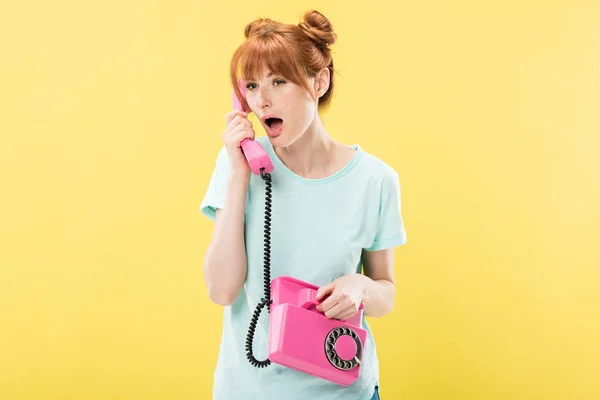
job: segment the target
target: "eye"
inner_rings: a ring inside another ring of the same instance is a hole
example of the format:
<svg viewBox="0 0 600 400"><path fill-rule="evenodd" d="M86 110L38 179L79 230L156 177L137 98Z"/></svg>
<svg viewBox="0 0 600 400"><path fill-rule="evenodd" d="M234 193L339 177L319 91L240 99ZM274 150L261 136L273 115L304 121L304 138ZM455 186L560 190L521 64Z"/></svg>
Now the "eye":
<svg viewBox="0 0 600 400"><path fill-rule="evenodd" d="M282 79L277 79L275 80L274 81L275 85L279 85L287 83Z"/></svg>
<svg viewBox="0 0 600 400"><path fill-rule="evenodd" d="M250 90L254 87L256 87L256 84L252 83L247 83L246 85L246 89L249 90Z"/></svg>

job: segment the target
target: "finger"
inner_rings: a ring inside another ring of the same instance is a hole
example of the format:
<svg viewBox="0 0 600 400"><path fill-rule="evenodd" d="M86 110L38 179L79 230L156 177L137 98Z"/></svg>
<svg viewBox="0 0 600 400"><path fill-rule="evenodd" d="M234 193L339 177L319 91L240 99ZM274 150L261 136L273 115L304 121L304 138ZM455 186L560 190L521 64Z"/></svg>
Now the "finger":
<svg viewBox="0 0 600 400"><path fill-rule="evenodd" d="M316 295L316 300L321 300L325 295L330 294L331 294L333 290L335 287L335 283L333 282L331 283L326 285L319 288Z"/></svg>
<svg viewBox="0 0 600 400"><path fill-rule="evenodd" d="M246 113L240 110L235 110L227 114L225 119L226 125L229 125L234 118L238 116L246 117L247 115Z"/></svg>
<svg viewBox="0 0 600 400"><path fill-rule="evenodd" d="M330 311L334 307L339 304L344 305L345 301L344 295L336 292L334 291L331 295L321 302L317 308L319 311L326 312Z"/></svg>
<svg viewBox="0 0 600 400"><path fill-rule="evenodd" d="M356 313L356 311L352 311L348 313L344 315L342 315L341 317L337 318L342 321L345 321L353 317Z"/></svg>
<svg viewBox="0 0 600 400"><path fill-rule="evenodd" d="M349 315L351 316L355 314L358 310L357 306L354 302L349 299L345 300L338 303L340 307L340 311L338 311L336 315L332 316L334 318L342 320L347 316Z"/></svg>
<svg viewBox="0 0 600 400"><path fill-rule="evenodd" d="M330 308L329 310L325 311L325 316L330 319L337 319L343 315L344 315L348 314L350 310L349 311L348 307L341 303L337 303L337 304Z"/></svg>
<svg viewBox="0 0 600 400"><path fill-rule="evenodd" d="M238 115L239 116L234 117L234 118L228 126L228 129L231 129L237 126L241 125L249 127L252 127L252 124L248 119Z"/></svg>
<svg viewBox="0 0 600 400"><path fill-rule="evenodd" d="M245 124L240 124L228 130L223 133L222 138L225 141L227 141L244 130L248 128Z"/></svg>
<svg viewBox="0 0 600 400"><path fill-rule="evenodd" d="M340 320L345 320L350 318L355 315L358 311L358 307L355 302L349 301L348 303L344 303L342 304L346 306L344 311L339 312L337 317L336 318Z"/></svg>
<svg viewBox="0 0 600 400"><path fill-rule="evenodd" d="M238 123L243 123L249 126L252 126L252 124L248 118L246 116L242 115L238 115L234 117L232 121L233 124Z"/></svg>
<svg viewBox="0 0 600 400"><path fill-rule="evenodd" d="M332 294L328 297L324 299L321 303L316 306L317 310L324 312L329 310L336 305L339 301L338 297L336 294Z"/></svg>
<svg viewBox="0 0 600 400"><path fill-rule="evenodd" d="M322 309L321 311L325 311L331 309L335 304L340 303L347 306L351 302L348 294L344 292L336 291L334 290L332 294L321 303Z"/></svg>
<svg viewBox="0 0 600 400"><path fill-rule="evenodd" d="M226 125L229 125L232 120L237 116L247 117L248 113L244 112L245 111L238 110L236 109L226 114L226 119L225 117L226 123Z"/></svg>
<svg viewBox="0 0 600 400"><path fill-rule="evenodd" d="M232 138L235 142L240 142L246 138L253 140L254 140L254 138L255 134L253 129L244 128L242 131L234 135Z"/></svg>

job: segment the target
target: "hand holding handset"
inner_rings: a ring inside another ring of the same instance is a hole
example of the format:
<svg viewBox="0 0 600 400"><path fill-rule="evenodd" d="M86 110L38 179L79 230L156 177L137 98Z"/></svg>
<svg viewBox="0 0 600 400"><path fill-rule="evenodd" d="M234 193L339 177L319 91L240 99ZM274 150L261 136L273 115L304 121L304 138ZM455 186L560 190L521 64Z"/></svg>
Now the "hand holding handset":
<svg viewBox="0 0 600 400"><path fill-rule="evenodd" d="M257 175L263 175L266 173L270 173L274 168L272 162L267 153L257 141L246 138L241 143L242 150L246 158L253 173ZM251 110L245 109L240 101L237 97L235 91L233 91L232 96L233 108L239 110L247 112ZM245 96L245 88L241 79L239 80L238 86L243 96Z"/></svg>

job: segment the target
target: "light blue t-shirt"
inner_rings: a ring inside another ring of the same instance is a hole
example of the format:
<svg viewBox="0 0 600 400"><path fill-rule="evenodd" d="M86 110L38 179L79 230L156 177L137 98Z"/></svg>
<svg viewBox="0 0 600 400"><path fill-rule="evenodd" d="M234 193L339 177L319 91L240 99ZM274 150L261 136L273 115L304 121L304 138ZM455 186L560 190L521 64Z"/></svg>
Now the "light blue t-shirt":
<svg viewBox="0 0 600 400"><path fill-rule="evenodd" d="M256 137L258 141L268 152L274 165L272 173L271 279L286 274L321 287L341 276L362 271L362 250L378 250L403 245L407 240L400 205L400 186L397 173L387 164L354 144L355 156L342 170L324 179L306 179L295 174L277 157L267 137ZM249 363L244 351L251 316L264 294L263 269L265 195L265 181L259 176L251 174L246 203L246 230L247 274L245 284L236 301L230 306L224 307L221 345L214 376L213 396L214 400L305 400L309 399L330 400L369 400L379 379L379 369L374 338L364 317L361 325L368 333L359 379L346 387L273 363L265 368L256 368ZM217 208L224 208L229 167L226 149L222 148L218 155L208 188L200 207L201 213L213 219ZM269 313L262 309L254 337L253 354L259 360L266 359Z"/></svg>

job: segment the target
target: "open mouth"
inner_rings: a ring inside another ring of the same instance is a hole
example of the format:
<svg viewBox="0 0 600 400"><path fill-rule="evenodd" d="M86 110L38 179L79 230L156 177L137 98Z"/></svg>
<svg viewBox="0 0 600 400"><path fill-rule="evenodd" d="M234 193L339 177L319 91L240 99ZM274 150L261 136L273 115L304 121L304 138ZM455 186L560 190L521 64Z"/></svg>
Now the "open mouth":
<svg viewBox="0 0 600 400"><path fill-rule="evenodd" d="M279 128L283 124L283 120L279 118L273 117L265 119L265 123L268 127L270 129L275 130Z"/></svg>
<svg viewBox="0 0 600 400"><path fill-rule="evenodd" d="M268 115L263 117L263 121L267 135L272 138L278 137L282 133L283 119L274 116Z"/></svg>

